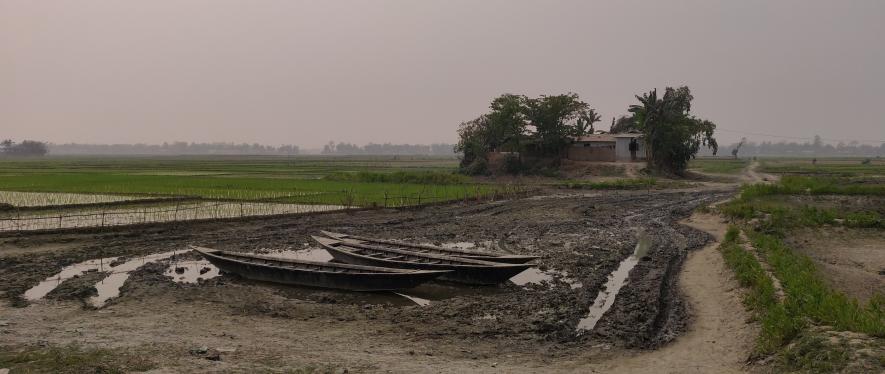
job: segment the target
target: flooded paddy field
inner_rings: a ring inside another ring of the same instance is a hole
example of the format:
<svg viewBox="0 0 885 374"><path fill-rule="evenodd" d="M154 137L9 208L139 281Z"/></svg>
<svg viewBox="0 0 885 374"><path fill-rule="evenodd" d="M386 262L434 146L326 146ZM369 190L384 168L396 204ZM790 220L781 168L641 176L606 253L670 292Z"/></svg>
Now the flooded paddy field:
<svg viewBox="0 0 885 374"><path fill-rule="evenodd" d="M154 205L137 205L53 210L49 211L17 212L0 212L0 232L9 231L32 231L117 226L198 220L208 220L257 216L322 212L345 209L344 206L336 205L253 202L197 201L191 201L183 203Z"/></svg>
<svg viewBox="0 0 885 374"><path fill-rule="evenodd" d="M257 217L234 222L212 221L152 226L114 227L92 232L5 234L0 237L0 310L2 345L24 347L80 345L116 349L149 358L156 366L175 371L246 371L312 367L364 371L481 371L505 368L541 371L553 365L566 371L633 350L659 347L684 332L689 316L675 277L688 251L702 247L712 239L709 235L679 224L695 207L728 198L735 190L716 190L558 194L489 203L462 203L411 210L378 210L284 217ZM309 238L320 230L538 256L537 266L498 286L468 286L437 281L397 293L359 293L284 286L247 280L219 272L193 252L182 252L189 245L294 258L328 260ZM210 361L190 351L203 346L222 352L220 361ZM107 279L125 273L124 280ZM108 282L109 291L97 285Z"/></svg>

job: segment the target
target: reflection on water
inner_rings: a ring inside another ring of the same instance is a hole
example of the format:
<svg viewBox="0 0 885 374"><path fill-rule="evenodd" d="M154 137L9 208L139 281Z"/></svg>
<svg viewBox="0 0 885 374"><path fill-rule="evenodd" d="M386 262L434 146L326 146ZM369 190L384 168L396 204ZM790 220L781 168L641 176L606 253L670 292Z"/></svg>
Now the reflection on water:
<svg viewBox="0 0 885 374"><path fill-rule="evenodd" d="M51 276L25 292L23 296L27 300L31 301L41 299L57 287L64 281L71 278L79 276L91 271L108 271L110 268L109 264L117 259L117 257L104 258L94 259L64 267L58 274Z"/></svg>
<svg viewBox="0 0 885 374"><path fill-rule="evenodd" d="M617 269L609 275L607 282L597 296L586 317L580 320L576 328L580 332L592 330L601 318L612 306L620 289L625 285L630 271L638 264L639 260L647 254L652 244L652 238L642 230L639 234L639 239L632 255L622 261Z"/></svg>
<svg viewBox="0 0 885 374"><path fill-rule="evenodd" d="M95 288L98 290L98 294L90 298L88 302L95 307L99 308L104 306L109 299L119 296L121 287L129 277L131 272L148 263L154 262L174 256L177 253L184 253L181 251L172 251L140 257L137 257L122 264L110 268L112 274L95 284Z"/></svg>
<svg viewBox="0 0 885 374"><path fill-rule="evenodd" d="M111 266L112 263L116 263L119 257L113 257L94 259L65 267L58 274L51 276L25 292L24 297L30 301L40 300L66 280L93 271L97 271L110 274L94 285L99 294L88 299L89 303L95 307L102 307L109 299L119 296L120 288L128 278L131 272L148 263L154 262L168 258L187 251L172 251L136 257L124 262Z"/></svg>

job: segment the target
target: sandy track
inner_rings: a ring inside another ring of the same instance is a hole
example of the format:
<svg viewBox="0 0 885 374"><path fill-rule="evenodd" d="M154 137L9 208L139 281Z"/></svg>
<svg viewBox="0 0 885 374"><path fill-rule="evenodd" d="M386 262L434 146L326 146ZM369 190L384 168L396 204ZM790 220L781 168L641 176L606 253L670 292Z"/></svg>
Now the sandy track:
<svg viewBox="0 0 885 374"><path fill-rule="evenodd" d="M725 373L744 372L744 363L752 349L754 339L759 334L756 325L746 323L750 317L741 303L741 291L717 248L727 228L718 215L696 213L682 223L699 230L707 232L715 237L716 241L688 255L679 278L679 285L690 307L692 319L687 332L670 344L658 350L615 361L610 365L602 365L600 369L607 372L624 373L684 373L688 372Z"/></svg>

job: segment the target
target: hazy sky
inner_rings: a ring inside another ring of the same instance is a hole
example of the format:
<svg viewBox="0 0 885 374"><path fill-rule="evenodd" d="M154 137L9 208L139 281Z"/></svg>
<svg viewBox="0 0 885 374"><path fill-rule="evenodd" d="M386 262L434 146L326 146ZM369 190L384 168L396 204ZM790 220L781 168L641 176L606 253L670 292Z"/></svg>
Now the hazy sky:
<svg viewBox="0 0 885 374"><path fill-rule="evenodd" d="M885 142L885 1L746 1L449 1L248 1L216 0L66 1L0 0L0 137L67 142L241 141L317 147L331 140L355 142L455 142L457 125L484 112L491 98L504 92L532 95L576 92L603 115L602 129L635 102L633 95L653 88L689 84L695 96L694 112L719 124L720 143L740 139L739 131L798 137L820 134L823 138ZM748 135L753 140L782 140L778 138Z"/></svg>

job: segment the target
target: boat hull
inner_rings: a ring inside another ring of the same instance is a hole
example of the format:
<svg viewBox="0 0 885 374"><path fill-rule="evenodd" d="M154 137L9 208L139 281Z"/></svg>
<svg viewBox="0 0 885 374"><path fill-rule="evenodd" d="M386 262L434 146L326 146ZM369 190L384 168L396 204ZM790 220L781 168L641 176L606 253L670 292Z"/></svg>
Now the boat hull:
<svg viewBox="0 0 885 374"><path fill-rule="evenodd" d="M281 284L356 291L386 291L412 288L444 274L444 272L373 272L369 270L359 273L312 271L308 269L290 268L275 266L269 266L225 257L217 254L201 252L208 261L223 271L239 275L247 279L277 283Z"/></svg>
<svg viewBox="0 0 885 374"><path fill-rule="evenodd" d="M328 245L322 244L335 259L346 263L369 266L379 266L404 269L435 270L448 270L452 272L441 275L436 279L462 283L484 285L492 285L505 282L514 276L531 267L531 265L521 264L495 264L491 266L473 265L462 265L434 264L414 262L393 261L356 255L348 251L339 249Z"/></svg>
<svg viewBox="0 0 885 374"><path fill-rule="evenodd" d="M429 251L433 253L449 256L469 259L493 262L515 264L524 264L539 258L538 256L518 255L501 255L493 253L480 251L448 248L430 245L406 243L397 241L371 238L360 236L330 232L326 231L321 231L324 235L337 240L353 240L373 245L380 245L393 246L405 250Z"/></svg>

